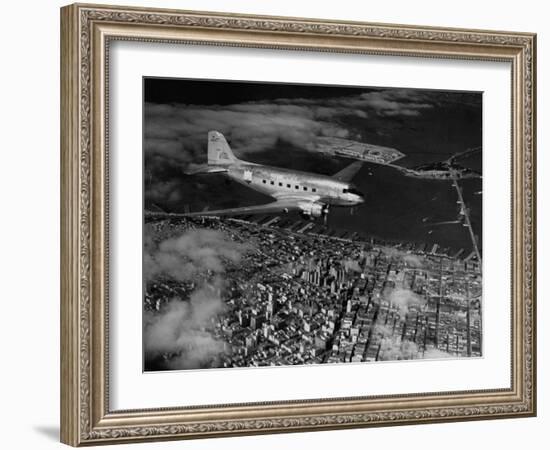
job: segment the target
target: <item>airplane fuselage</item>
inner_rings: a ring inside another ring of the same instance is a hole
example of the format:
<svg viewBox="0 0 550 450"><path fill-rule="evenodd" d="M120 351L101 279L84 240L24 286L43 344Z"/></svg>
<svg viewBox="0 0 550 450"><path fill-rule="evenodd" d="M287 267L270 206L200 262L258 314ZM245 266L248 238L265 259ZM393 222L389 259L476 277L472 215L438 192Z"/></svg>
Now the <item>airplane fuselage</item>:
<svg viewBox="0 0 550 450"><path fill-rule="evenodd" d="M363 196L352 183L343 182L327 176L287 169L262 165L240 161L236 164L219 166L226 170L223 174L232 180L247 186L257 191L275 198L286 197L295 197L334 206L353 206L364 202Z"/></svg>
<svg viewBox="0 0 550 450"><path fill-rule="evenodd" d="M242 160L234 155L225 138L219 131L211 130L208 134L207 164L196 166L185 172L188 175L201 174L220 174L232 180L273 198L273 201L258 205L242 206L217 210L187 213L186 216L202 216L206 215L219 216L251 214L265 214L297 211L303 216L310 219L321 217L326 221L330 206L354 206L364 202L364 195L350 182L362 166L362 162L355 162L347 166L331 176L320 175L311 173L263 165Z"/></svg>

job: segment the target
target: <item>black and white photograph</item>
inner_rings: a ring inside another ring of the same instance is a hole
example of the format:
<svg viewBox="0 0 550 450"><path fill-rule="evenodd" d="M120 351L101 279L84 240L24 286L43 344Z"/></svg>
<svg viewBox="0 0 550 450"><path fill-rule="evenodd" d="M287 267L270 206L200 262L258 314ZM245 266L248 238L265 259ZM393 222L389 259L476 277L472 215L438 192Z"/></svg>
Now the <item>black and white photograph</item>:
<svg viewBox="0 0 550 450"><path fill-rule="evenodd" d="M144 277L143 346L145 371L348 363L447 358L482 357L482 94L478 92L263 83L154 78L143 78L143 193L144 197L143 266Z"/></svg>

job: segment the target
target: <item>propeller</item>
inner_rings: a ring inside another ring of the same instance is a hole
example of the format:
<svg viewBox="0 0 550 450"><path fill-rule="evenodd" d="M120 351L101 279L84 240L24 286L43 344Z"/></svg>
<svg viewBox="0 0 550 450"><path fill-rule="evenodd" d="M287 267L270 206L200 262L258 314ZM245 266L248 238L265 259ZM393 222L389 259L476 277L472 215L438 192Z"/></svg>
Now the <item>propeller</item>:
<svg viewBox="0 0 550 450"><path fill-rule="evenodd" d="M327 205L326 204L322 210L323 221L325 226L327 225L328 220L329 206Z"/></svg>

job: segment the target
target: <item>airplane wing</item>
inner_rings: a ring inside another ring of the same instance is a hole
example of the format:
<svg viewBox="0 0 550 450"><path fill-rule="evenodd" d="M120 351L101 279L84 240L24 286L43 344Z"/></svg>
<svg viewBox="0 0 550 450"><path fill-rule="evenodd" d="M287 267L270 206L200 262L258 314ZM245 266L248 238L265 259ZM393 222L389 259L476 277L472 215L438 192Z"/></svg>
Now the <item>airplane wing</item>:
<svg viewBox="0 0 550 450"><path fill-rule="evenodd" d="M332 176L332 177L340 181L348 182L351 181L363 165L363 161L356 161L354 162Z"/></svg>
<svg viewBox="0 0 550 450"><path fill-rule="evenodd" d="M291 199L279 199L273 202L261 205L248 206L218 210L207 210L199 212L185 213L172 213L146 212L146 216L151 218L158 217L174 218L181 217L214 216L233 216L249 214L256 214L279 213L301 210L300 204L300 199L295 198Z"/></svg>

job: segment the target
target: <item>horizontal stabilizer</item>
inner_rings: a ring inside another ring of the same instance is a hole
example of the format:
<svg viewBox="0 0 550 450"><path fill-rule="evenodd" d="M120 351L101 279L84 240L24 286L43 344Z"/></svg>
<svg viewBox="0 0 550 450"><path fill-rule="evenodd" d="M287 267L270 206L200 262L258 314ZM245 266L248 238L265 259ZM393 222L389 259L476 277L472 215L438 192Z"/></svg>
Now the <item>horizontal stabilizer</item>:
<svg viewBox="0 0 550 450"><path fill-rule="evenodd" d="M203 174L222 173L227 172L227 168L212 166L206 164L194 165L183 171L187 175Z"/></svg>

